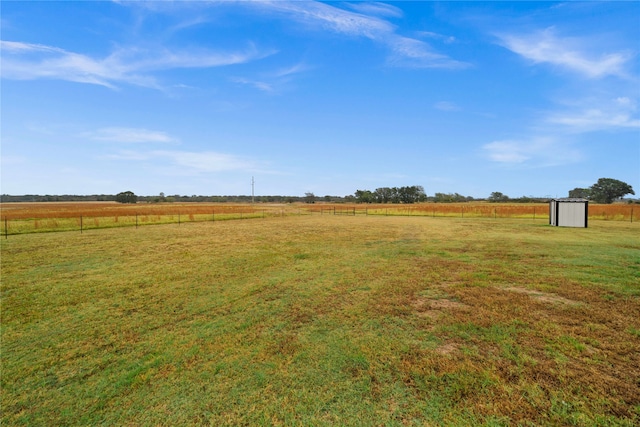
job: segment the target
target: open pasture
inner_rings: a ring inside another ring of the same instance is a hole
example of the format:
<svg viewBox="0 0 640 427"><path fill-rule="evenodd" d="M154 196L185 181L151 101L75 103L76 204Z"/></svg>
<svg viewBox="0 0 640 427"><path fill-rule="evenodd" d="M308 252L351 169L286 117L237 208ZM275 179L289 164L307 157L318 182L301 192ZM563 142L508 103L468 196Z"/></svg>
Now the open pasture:
<svg viewBox="0 0 640 427"><path fill-rule="evenodd" d="M143 225L215 221L316 214L329 215L426 216L434 217L483 218L503 219L508 218L529 219L542 222L548 220L548 204L533 203L529 204L497 203L428 203L407 205L389 204L332 204L328 203L306 204L249 204L201 203L120 204L112 202L49 202L45 203L4 203L0 205L2 224L2 234L9 235L58 231L86 230L90 229L139 226ZM607 205L589 204L589 220L634 221L634 206L621 204ZM637 208L635 213L637 221L638 212Z"/></svg>
<svg viewBox="0 0 640 427"><path fill-rule="evenodd" d="M3 234L18 234L60 231L85 230L103 228L125 227L177 223L215 221L238 219L263 218L269 216L280 216L294 212L293 208L282 205L263 204L259 205L214 203L126 204L111 202L49 202L45 203L2 203Z"/></svg>
<svg viewBox="0 0 640 427"><path fill-rule="evenodd" d="M353 426L458 425L639 425L640 416L640 227L636 222L596 221L586 229L556 228L540 220L314 215L267 217L263 220L207 222L128 229L20 235L2 241L2 424L6 426L71 425L265 425Z"/></svg>

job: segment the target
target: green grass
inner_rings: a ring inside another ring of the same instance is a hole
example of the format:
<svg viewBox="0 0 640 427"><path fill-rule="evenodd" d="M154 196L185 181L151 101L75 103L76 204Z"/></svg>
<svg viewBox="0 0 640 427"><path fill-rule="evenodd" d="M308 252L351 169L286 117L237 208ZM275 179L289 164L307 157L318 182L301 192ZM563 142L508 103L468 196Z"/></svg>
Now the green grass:
<svg viewBox="0 0 640 427"><path fill-rule="evenodd" d="M2 241L2 425L386 425L616 425L631 426L640 423L640 229L636 223L598 222L585 229L560 228L519 220L314 215L247 221L206 222L74 232L18 235Z"/></svg>

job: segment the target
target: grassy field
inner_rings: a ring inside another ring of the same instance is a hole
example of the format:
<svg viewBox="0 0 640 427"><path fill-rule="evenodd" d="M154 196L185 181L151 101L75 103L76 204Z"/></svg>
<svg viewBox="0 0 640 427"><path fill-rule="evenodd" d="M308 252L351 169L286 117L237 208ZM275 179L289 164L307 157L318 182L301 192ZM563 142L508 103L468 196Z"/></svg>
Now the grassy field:
<svg viewBox="0 0 640 427"><path fill-rule="evenodd" d="M81 231L93 229L195 222L202 222L289 216L294 215L324 215L419 216L469 218L491 218L495 219L512 218L546 221L549 215L547 203L490 203L480 202L458 203L382 204L333 204L329 203L307 204L269 204L185 203L122 204L113 202L44 202L40 203L0 203L1 231L5 238L11 235L60 231ZM638 221L639 212L637 206L619 203L606 205L589 204L589 220Z"/></svg>
<svg viewBox="0 0 640 427"><path fill-rule="evenodd" d="M182 225L18 235L1 241L2 269L2 426L94 425L109 426L203 425L415 426L474 425L639 425L640 419L640 226L635 222L592 221L587 229L556 228L539 221L414 217L306 215L243 221L198 222Z"/></svg>

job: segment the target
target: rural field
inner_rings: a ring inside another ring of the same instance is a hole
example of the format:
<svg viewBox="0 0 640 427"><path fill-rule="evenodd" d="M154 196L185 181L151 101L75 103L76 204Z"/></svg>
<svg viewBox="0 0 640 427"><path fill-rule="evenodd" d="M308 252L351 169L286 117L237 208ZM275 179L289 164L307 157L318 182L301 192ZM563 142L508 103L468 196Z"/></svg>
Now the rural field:
<svg viewBox="0 0 640 427"><path fill-rule="evenodd" d="M206 221L141 227L92 229L76 232L15 234L1 240L2 306L2 426L176 426L181 425L240 426L394 426L523 425L631 426L640 425L640 225L635 221L590 221L588 229L549 227L543 215L537 220L485 217L375 215L280 215L276 213L247 221Z"/></svg>
<svg viewBox="0 0 640 427"><path fill-rule="evenodd" d="M490 203L480 202L458 203L384 204L333 204L329 203L307 204L274 204L185 203L124 204L112 202L44 202L40 203L1 203L2 234L6 237L10 235L59 231L81 231L93 229L166 224L179 224L191 222L202 222L318 214L397 216L415 216L504 219L509 218L548 220L549 208L548 203ZM638 207L631 204L589 204L589 220L638 221L640 214Z"/></svg>

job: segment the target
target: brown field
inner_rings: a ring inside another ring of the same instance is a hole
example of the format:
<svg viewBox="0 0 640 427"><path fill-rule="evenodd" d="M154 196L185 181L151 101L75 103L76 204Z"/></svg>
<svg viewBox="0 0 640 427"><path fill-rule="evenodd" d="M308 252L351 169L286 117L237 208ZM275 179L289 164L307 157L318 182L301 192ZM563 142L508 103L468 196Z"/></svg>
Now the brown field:
<svg viewBox="0 0 640 427"><path fill-rule="evenodd" d="M172 215L183 214L187 215L219 213L251 213L261 211L266 209L273 210L275 205L262 205L207 203L176 203L154 204L124 204L113 202L44 202L40 203L1 203L0 208L2 217L10 220L40 218L76 218L80 216L87 217L105 217L141 215Z"/></svg>

